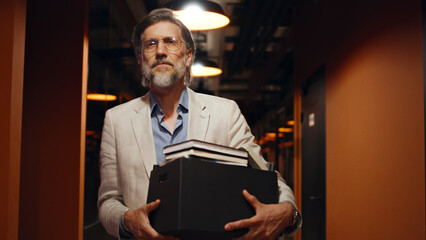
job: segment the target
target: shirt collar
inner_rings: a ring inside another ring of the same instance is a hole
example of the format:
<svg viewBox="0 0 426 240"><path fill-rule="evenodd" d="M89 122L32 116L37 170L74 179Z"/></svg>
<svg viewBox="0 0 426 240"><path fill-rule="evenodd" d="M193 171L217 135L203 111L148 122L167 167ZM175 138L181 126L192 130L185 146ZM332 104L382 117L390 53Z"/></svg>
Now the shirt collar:
<svg viewBox="0 0 426 240"><path fill-rule="evenodd" d="M188 104L188 93L186 87L184 87L184 88L181 95L179 102L179 105L186 109L187 110L189 109Z"/></svg>
<svg viewBox="0 0 426 240"><path fill-rule="evenodd" d="M188 93L186 87L184 87L180 97L179 103L179 107L180 106L187 110L189 109L188 104ZM155 109L161 108L155 98L154 94L151 91L150 93L150 104L151 114L152 114L157 110Z"/></svg>

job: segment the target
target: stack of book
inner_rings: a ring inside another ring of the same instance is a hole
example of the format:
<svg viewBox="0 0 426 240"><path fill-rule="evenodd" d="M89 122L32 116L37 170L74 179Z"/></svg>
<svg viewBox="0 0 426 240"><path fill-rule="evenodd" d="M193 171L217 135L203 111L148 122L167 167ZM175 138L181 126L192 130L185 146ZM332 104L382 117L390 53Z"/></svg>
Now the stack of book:
<svg viewBox="0 0 426 240"><path fill-rule="evenodd" d="M187 157L191 156L196 157L203 159L225 164L243 166L248 166L248 152L244 150L237 149L225 146L207 142L196 140L188 140L183 142L171 145L164 147L163 152L165 156L165 161L159 164L162 166L175 159L183 157Z"/></svg>

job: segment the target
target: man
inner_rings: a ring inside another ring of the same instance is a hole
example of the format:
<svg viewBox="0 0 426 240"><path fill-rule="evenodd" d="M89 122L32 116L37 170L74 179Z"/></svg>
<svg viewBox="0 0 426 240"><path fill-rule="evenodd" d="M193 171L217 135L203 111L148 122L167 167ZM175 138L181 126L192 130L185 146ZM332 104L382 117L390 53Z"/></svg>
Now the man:
<svg viewBox="0 0 426 240"><path fill-rule="evenodd" d="M259 146L253 143L254 138L236 103L227 99L196 93L188 88L191 78L190 68L194 59L195 47L190 31L167 9L158 9L153 11L135 28L133 41L143 77L143 85L151 88L147 95L116 107L107 111L105 118L101 147L101 185L99 191L98 203L100 220L110 234L120 238L153 239L174 239L170 236L164 236L156 232L150 225L148 217L150 212L161 206L160 200L146 204L150 172L154 166L163 160L162 147L189 139L197 139L237 148L247 148L254 158L262 159ZM296 207L293 194L279 175L280 204L262 204L245 190L242 194L255 210L257 214L251 218L229 223L224 226L226 231L247 227L250 231L240 239L274 239L284 231L295 231L299 226Z"/></svg>

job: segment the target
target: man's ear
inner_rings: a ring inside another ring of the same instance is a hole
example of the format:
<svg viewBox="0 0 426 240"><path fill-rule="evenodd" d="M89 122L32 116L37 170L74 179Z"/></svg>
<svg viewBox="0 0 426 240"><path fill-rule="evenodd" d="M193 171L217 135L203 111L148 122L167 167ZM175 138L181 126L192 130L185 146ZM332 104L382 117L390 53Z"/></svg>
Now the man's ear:
<svg viewBox="0 0 426 240"><path fill-rule="evenodd" d="M192 50L191 48L187 48L186 51L186 61L185 63L186 67L190 67L192 63Z"/></svg>
<svg viewBox="0 0 426 240"><path fill-rule="evenodd" d="M137 57L138 63L140 66L142 62L142 58L141 53L137 53Z"/></svg>

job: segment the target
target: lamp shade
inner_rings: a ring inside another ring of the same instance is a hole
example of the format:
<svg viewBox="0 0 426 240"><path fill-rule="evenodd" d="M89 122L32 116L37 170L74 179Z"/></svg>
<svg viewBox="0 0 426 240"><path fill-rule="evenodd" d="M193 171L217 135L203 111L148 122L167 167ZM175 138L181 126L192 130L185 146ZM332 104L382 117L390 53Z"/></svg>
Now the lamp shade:
<svg viewBox="0 0 426 240"><path fill-rule="evenodd" d="M193 77L204 77L220 75L222 72L222 70L218 67L216 63L210 60L204 59L197 59L199 60L195 60L194 64L193 64L191 69Z"/></svg>
<svg viewBox="0 0 426 240"><path fill-rule="evenodd" d="M114 101L118 98L115 95L107 94L89 93L91 94L87 94L87 98L88 100L99 101Z"/></svg>
<svg viewBox="0 0 426 240"><path fill-rule="evenodd" d="M211 1L174 1L170 2L165 6L172 10L179 20L181 20L189 30L195 31L208 30L220 28L228 25L230 21L219 4Z"/></svg>

